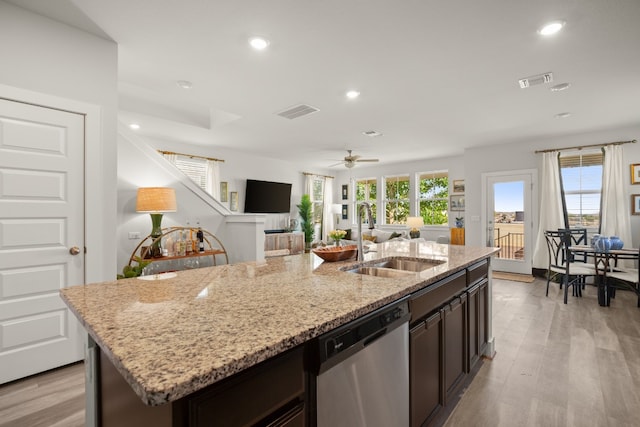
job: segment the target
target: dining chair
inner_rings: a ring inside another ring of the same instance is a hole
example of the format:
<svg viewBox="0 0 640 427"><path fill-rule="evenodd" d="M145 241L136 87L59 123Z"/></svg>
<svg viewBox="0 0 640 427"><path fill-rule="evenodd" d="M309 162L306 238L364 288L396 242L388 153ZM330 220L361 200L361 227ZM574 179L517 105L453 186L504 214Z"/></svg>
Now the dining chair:
<svg viewBox="0 0 640 427"><path fill-rule="evenodd" d="M617 267L612 270L605 273L607 290L606 295L606 305L609 306L611 297L615 297L616 288L624 288L628 289L628 285L631 284L632 288L638 296L637 307L640 307L640 269L636 268L621 268ZM640 260L640 251L637 258Z"/></svg>
<svg viewBox="0 0 640 427"><path fill-rule="evenodd" d="M568 248L571 246L571 235L565 230L548 230L544 232L547 245L549 262L548 263L546 295L548 297L549 286L552 276L561 275L560 288L564 287L564 303L568 303L568 288L572 285L572 294L575 296L582 296L582 286L587 276L596 276L596 270L593 265L583 262L574 262L570 261L573 257Z"/></svg>

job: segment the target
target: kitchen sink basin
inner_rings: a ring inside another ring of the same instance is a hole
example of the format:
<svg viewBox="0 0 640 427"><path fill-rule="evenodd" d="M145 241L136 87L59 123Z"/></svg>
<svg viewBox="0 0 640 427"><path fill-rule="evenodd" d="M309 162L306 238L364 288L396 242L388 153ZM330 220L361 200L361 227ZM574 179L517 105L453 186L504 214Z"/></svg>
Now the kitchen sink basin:
<svg viewBox="0 0 640 427"><path fill-rule="evenodd" d="M348 272L375 276L392 278L397 277L405 277L434 267L445 262L440 260L398 258L391 258L391 259L359 266L346 270Z"/></svg>

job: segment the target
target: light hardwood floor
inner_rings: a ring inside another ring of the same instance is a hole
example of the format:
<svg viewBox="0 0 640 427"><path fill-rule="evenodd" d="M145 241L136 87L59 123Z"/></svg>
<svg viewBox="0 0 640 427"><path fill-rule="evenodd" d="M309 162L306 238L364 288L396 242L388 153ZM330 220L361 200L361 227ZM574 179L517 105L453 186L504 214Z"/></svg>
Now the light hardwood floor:
<svg viewBox="0 0 640 427"><path fill-rule="evenodd" d="M446 426L580 426L637 426L640 422L640 311L635 294L619 291L609 307L601 307L597 304L596 289L588 285L582 298L570 297L566 306L557 285L552 283L548 299L544 294L547 281L537 278L533 284L494 279L493 296L493 331L495 339L496 355L492 361L486 361L448 420Z"/></svg>
<svg viewBox="0 0 640 427"><path fill-rule="evenodd" d="M497 352L494 360L485 362L446 423L446 427L463 426L580 426L637 426L640 415L640 308L636 307L636 297L628 292L619 292L611 307L598 307L595 288L588 286L582 299L571 298L565 306L557 284L552 284L548 299L544 295L546 282L537 278L533 284L494 279L493 326ZM33 427L40 426L72 427L84 425L84 366L77 364L0 387L0 427Z"/></svg>
<svg viewBox="0 0 640 427"><path fill-rule="evenodd" d="M84 427L85 410L84 363L78 363L0 386L0 427Z"/></svg>

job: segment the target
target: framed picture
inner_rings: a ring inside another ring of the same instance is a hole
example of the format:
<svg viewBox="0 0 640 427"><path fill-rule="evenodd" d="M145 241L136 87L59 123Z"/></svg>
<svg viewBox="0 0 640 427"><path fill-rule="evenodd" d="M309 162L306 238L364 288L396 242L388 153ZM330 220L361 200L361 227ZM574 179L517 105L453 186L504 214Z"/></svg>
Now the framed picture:
<svg viewBox="0 0 640 427"><path fill-rule="evenodd" d="M348 205L344 204L342 206L342 218L343 220L347 220L348 218Z"/></svg>
<svg viewBox="0 0 640 427"><path fill-rule="evenodd" d="M348 198L348 185L342 185L342 200L347 200Z"/></svg>
<svg viewBox="0 0 640 427"><path fill-rule="evenodd" d="M465 184L464 180L453 180L453 192L456 193L464 193L465 191Z"/></svg>
<svg viewBox="0 0 640 427"><path fill-rule="evenodd" d="M465 200L463 195L451 195L450 198L450 210L453 211L464 211L465 209Z"/></svg>
<svg viewBox="0 0 640 427"><path fill-rule="evenodd" d="M220 182L220 202L227 202L228 200L228 183L226 182Z"/></svg>
<svg viewBox="0 0 640 427"><path fill-rule="evenodd" d="M640 184L640 164L631 164L631 184Z"/></svg>
<svg viewBox="0 0 640 427"><path fill-rule="evenodd" d="M640 194L635 194L631 195L631 205L632 215L640 215Z"/></svg>
<svg viewBox="0 0 640 427"><path fill-rule="evenodd" d="M238 193L234 191L235 192L230 192L230 205L229 209L232 211L237 211L238 209Z"/></svg>

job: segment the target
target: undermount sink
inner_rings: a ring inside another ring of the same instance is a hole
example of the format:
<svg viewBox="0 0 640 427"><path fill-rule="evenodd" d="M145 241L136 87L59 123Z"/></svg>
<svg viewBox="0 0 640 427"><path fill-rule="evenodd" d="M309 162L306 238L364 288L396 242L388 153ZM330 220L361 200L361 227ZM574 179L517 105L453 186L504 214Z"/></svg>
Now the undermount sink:
<svg viewBox="0 0 640 427"><path fill-rule="evenodd" d="M378 262L370 263L346 270L347 272L383 277L395 278L396 277L405 277L417 273L444 263L445 262L440 260L424 259L417 260L413 259L397 257Z"/></svg>

